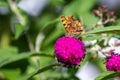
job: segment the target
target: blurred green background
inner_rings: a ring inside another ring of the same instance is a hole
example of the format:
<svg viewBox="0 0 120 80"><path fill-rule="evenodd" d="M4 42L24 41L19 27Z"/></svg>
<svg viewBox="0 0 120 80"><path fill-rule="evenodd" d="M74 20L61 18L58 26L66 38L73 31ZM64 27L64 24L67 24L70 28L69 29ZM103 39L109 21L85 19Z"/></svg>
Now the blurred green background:
<svg viewBox="0 0 120 80"><path fill-rule="evenodd" d="M28 80L26 79L35 80L79 80L75 75L75 74L78 69L74 68L69 70L60 66L55 65L54 67L49 66L48 65L52 64L57 62L54 56L54 44L57 38L58 38L65 35L65 31L62 24L60 20L60 16L62 15L67 16L72 15L77 19L78 19L82 18L86 31L90 28L97 22L99 18L97 17L92 13L93 9L95 9L102 5L107 5L108 9L111 10L115 11L118 18L116 23L113 25L119 25L120 18L119 11L120 7L119 6L120 1L118 0L67 0L0 0L0 80ZM106 71L103 63L104 61L98 59L92 60L91 59L90 55L89 53L85 59L90 60L91 60L92 63L96 64L100 70L101 71ZM48 66L46 69L42 71L40 71L44 66ZM91 40L94 40L94 36L93 38L92 36ZM84 41L88 41L85 37ZM83 64L85 63L83 60Z"/></svg>

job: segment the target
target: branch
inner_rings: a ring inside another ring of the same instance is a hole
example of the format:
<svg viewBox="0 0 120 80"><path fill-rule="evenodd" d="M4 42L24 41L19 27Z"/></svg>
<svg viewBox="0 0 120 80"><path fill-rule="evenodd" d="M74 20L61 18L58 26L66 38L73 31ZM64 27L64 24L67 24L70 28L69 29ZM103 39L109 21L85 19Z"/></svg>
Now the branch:
<svg viewBox="0 0 120 80"><path fill-rule="evenodd" d="M16 16L20 22L21 25L25 25L25 22L23 18L18 9L18 7L14 1L12 0L8 0L8 3L11 9L11 10Z"/></svg>

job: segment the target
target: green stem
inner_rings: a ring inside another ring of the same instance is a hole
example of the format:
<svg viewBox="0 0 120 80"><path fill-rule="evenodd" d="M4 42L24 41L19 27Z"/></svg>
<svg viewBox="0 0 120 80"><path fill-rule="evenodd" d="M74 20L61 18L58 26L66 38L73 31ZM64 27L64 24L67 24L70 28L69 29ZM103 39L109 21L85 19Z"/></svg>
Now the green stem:
<svg viewBox="0 0 120 80"><path fill-rule="evenodd" d="M25 19L24 21L23 17L19 11L18 8L17 4L12 0L8 0L8 3L12 12L15 14L22 26L23 25L24 27L25 23Z"/></svg>
<svg viewBox="0 0 120 80"><path fill-rule="evenodd" d="M60 66L60 64L58 63L54 63L56 64L52 64L45 67L41 69L38 69L38 72L37 70L33 76L39 73L41 73L55 66Z"/></svg>
<svg viewBox="0 0 120 80"><path fill-rule="evenodd" d="M54 67L55 66L60 66L60 64L56 63L54 64L52 64L45 67L41 69L39 69L34 72L32 72L32 73L25 76L19 79L20 80L28 80L34 76L38 74L48 70Z"/></svg>

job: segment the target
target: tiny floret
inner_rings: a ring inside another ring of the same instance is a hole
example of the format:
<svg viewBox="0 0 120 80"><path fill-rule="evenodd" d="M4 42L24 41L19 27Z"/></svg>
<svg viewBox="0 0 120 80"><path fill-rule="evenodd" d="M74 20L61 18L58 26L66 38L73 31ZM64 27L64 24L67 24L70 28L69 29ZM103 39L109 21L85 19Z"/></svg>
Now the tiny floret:
<svg viewBox="0 0 120 80"><path fill-rule="evenodd" d="M82 59L84 58L85 54L85 48L84 44L80 39L69 37L63 37L59 38L56 42L54 47L55 49L54 54L55 52L56 59L57 57L58 62L63 63L65 66L70 65L79 65Z"/></svg>

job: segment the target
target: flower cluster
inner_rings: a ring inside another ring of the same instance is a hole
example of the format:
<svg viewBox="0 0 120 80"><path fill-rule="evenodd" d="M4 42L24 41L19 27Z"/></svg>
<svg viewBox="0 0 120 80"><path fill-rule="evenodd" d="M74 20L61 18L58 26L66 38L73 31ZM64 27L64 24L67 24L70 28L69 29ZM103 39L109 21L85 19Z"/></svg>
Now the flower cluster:
<svg viewBox="0 0 120 80"><path fill-rule="evenodd" d="M111 57L107 58L106 67L108 71L115 71L120 72L120 55L117 54L113 52L109 52L110 55L111 53Z"/></svg>
<svg viewBox="0 0 120 80"><path fill-rule="evenodd" d="M55 52L54 52L56 57L58 61L59 62L63 63L65 66L70 65L79 65L82 59L84 58L85 54L85 48L84 44L80 39L69 37L62 37L58 39L55 44Z"/></svg>
<svg viewBox="0 0 120 80"><path fill-rule="evenodd" d="M99 21L94 25L94 28L98 26L103 26L108 23L113 22L117 21L116 20L116 16L115 16L113 11L109 11L106 6L102 6L97 9L93 10L93 12L95 15L99 17Z"/></svg>
<svg viewBox="0 0 120 80"><path fill-rule="evenodd" d="M102 20L106 20L104 22L104 24L110 22L114 22L116 19L116 15L115 17L114 12L108 10L106 6L102 6L97 9L93 10L93 13L97 16L101 18L105 18Z"/></svg>

